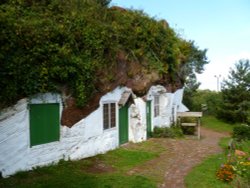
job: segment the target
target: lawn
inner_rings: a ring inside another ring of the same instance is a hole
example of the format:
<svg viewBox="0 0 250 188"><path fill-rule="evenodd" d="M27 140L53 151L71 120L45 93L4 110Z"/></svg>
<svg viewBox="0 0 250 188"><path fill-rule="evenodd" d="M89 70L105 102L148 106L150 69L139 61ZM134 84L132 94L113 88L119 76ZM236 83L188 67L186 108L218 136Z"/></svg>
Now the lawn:
<svg viewBox="0 0 250 188"><path fill-rule="evenodd" d="M131 188L135 187L148 188L152 188L157 186L157 182L153 179L142 175L128 175L127 171L136 166L141 165L147 161L152 159L158 157L161 152L165 151L165 149L155 142L149 140L149 141L137 144L133 144L131 143L124 147L108 152L108 153L77 161L60 161L58 164L45 167L40 167L28 172L20 172L10 178L4 179L0 179L0 187L18 187L22 188L29 187L45 187L49 188L60 187L70 187L76 188L78 187L91 188L95 187L100 188Z"/></svg>
<svg viewBox="0 0 250 188"><path fill-rule="evenodd" d="M202 120L202 126L213 130L219 132L227 132L231 133L233 129L234 125L227 123L224 122L219 120L213 116L203 116L201 122Z"/></svg>
<svg viewBox="0 0 250 188"><path fill-rule="evenodd" d="M227 156L229 151L228 148L228 144L231 139L231 137L225 137L220 140L219 144L224 150L224 152L220 154L211 156L204 161L200 164L193 168L191 172L185 177L185 183L188 188L205 188L209 187L218 188L227 188L236 187L237 182L235 180L231 183L222 182L216 178L216 173L219 168L223 163L224 165L227 160ZM235 125L228 124L219 120L214 117L210 116L206 116L202 118L202 125L207 128L214 130L218 132L227 132L232 133L233 128ZM237 146L237 148L239 148L249 153L250 151L250 141L245 141L247 142L242 142L242 144Z"/></svg>
<svg viewBox="0 0 250 188"><path fill-rule="evenodd" d="M0 187L15 187L19 188L34 187L54 187L71 187L76 188L80 187L89 188L142 188L155 188L163 180L159 177L162 173L130 173L133 168L138 167L146 166L145 163L160 156L163 152L167 152L163 145L161 144L163 140L156 141L152 139L148 140L148 141L136 144L131 143L112 151L93 157L76 161L61 161L57 164L44 167L40 167L28 172L20 172L6 179L0 179ZM205 188L209 187L228 188L233 187L229 184L225 183L216 179L216 172L219 168L221 164L225 162L227 154L226 149L231 138L229 136L221 139L219 145L225 149L225 152L217 155L211 156L199 165L194 168L185 178L185 182L188 188ZM233 126L229 124L222 122L211 116L206 116L202 118L203 126L220 132L232 132ZM245 151L249 152L250 142L247 142L239 146Z"/></svg>
<svg viewBox="0 0 250 188"><path fill-rule="evenodd" d="M220 155L215 155L210 157L203 162L199 165L192 169L192 170L185 178L185 183L188 188L228 188L233 187L228 184L216 179L216 172L220 166L220 165L224 163L225 159L226 158L224 154L218 154Z"/></svg>

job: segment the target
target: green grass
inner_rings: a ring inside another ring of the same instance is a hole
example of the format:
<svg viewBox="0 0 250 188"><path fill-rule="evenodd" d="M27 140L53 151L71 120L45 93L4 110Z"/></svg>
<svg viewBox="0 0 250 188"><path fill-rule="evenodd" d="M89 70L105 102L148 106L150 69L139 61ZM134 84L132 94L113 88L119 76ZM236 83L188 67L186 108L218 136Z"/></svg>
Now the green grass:
<svg viewBox="0 0 250 188"><path fill-rule="evenodd" d="M217 188L228 188L235 187L235 182L232 182L232 184L226 183L221 181L216 178L216 173L219 168L223 164L227 161L227 157L228 152L227 147L228 149L228 144L231 139L231 137L225 137L220 140L219 144L224 150L225 151L221 154L211 156L204 161L200 164L193 168L191 172L185 177L185 183L188 188L206 188L210 187ZM233 128L235 125L225 123L211 116L204 116L202 119L202 126L213 130L219 132L227 132L232 133ZM244 142L241 147L245 149L250 147L249 146L250 142Z"/></svg>
<svg viewBox="0 0 250 188"><path fill-rule="evenodd" d="M100 158L108 164L113 166L114 167L118 170L123 172L128 170L133 167L143 163L158 156L157 154L149 152L141 151L130 150L130 149L119 148L119 149L112 151L111 150L108 154L99 156Z"/></svg>
<svg viewBox="0 0 250 188"><path fill-rule="evenodd" d="M233 187L229 184L225 183L221 181L216 178L216 172L220 167L226 160L226 156L227 154L226 149L231 138L229 137L225 137L220 140L219 144L225 151L225 153L211 156L204 161L200 164L193 168L191 172L185 177L185 183L188 188L206 188L210 187L217 188L228 188ZM213 130L219 132L229 132L231 133L233 129L233 125L228 124L219 120L214 117L210 116L204 116L202 119L202 126Z"/></svg>
<svg viewBox="0 0 250 188"><path fill-rule="evenodd" d="M247 140L243 141L236 143L236 148L238 148L238 149L243 151L249 154L250 154L250 140Z"/></svg>
<svg viewBox="0 0 250 188"><path fill-rule="evenodd" d="M76 188L80 187L89 188L131 188L136 187L149 188L157 186L157 182L145 176L139 175L128 175L127 171L136 166L141 165L147 161L152 159L158 157L160 153L164 151L163 147L159 146L160 145L150 140L139 144L129 144L128 146L117 149L101 155L77 161L60 161L57 165L53 165L45 167L40 167L28 172L20 172L10 178L4 179L0 179L0 187L16 187L20 188L33 187L37 188L44 187L48 188L61 187L65 188L69 187ZM94 172L87 170L97 163L99 163L103 165L108 166L111 170L107 172Z"/></svg>
<svg viewBox="0 0 250 188"><path fill-rule="evenodd" d="M212 116L205 116L203 117L202 118L202 126L213 130L219 132L227 132L232 133L232 132L234 125L223 122Z"/></svg>
<svg viewBox="0 0 250 188"><path fill-rule="evenodd" d="M1 187L13 187L26 188L31 187L38 188L42 187L51 188L60 187L67 188L76 188L80 187L89 188L105 188L109 187L116 188L143 187L147 188L156 187L156 184L147 178L142 176L128 176L117 173L107 174L98 175L88 174L81 172L77 173L73 170L69 171L67 170L63 170L65 171L58 174L50 174L50 176L42 174L39 174L43 177L36 177L34 180L34 176L29 176L24 179L19 177L12 178L8 181L0 184Z"/></svg>
<svg viewBox="0 0 250 188"><path fill-rule="evenodd" d="M191 172L185 177L185 183L188 188L231 188L232 186L230 184L222 182L216 178L216 171L219 169L220 165L224 163L226 159L225 155L223 154L218 154L220 155L215 155L210 157L204 161L199 165L193 168Z"/></svg>
<svg viewBox="0 0 250 188"><path fill-rule="evenodd" d="M225 137L221 138L219 142L219 146L225 150L228 149L229 143L230 142L232 138L230 137Z"/></svg>

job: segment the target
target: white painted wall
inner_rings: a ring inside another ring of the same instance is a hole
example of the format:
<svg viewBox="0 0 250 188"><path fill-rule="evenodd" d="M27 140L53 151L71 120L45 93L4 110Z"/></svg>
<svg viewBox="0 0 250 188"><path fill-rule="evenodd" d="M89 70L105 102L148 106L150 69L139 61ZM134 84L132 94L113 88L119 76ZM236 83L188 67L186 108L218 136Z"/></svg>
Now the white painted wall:
<svg viewBox="0 0 250 188"><path fill-rule="evenodd" d="M184 89L179 89L172 95L174 96L173 103L173 107L174 111L173 116L173 122L174 124L177 120L177 112L185 112L190 110L182 103L183 97Z"/></svg>
<svg viewBox="0 0 250 188"><path fill-rule="evenodd" d="M179 89L174 93L167 93L166 89L162 86L158 85L156 86L152 86L149 91L147 95L147 99L152 101L153 124L153 127L157 126L158 127L168 127L176 121L177 112L181 112L188 111L188 109L182 103L183 93L183 89ZM154 96L156 96L157 94L160 98L160 116L154 116Z"/></svg>
<svg viewBox="0 0 250 188"><path fill-rule="evenodd" d="M143 141L147 139L146 136L146 102L144 101L140 98L135 98L137 99L134 99L135 104L132 104L129 109L129 116L130 114L129 123L129 141L136 142L134 143Z"/></svg>
<svg viewBox="0 0 250 188"><path fill-rule="evenodd" d="M13 174L18 171L32 169L33 167L46 165L57 162L61 159L79 159L96 155L96 154L101 153L114 149L119 146L118 139L118 107L117 105L116 122L117 127L107 130L103 130L102 111L102 103L112 101L117 103L120 99L121 95L125 88L118 88L107 94L101 98L99 108L84 119L77 123L71 128L64 126L60 126L60 140L55 142L30 147L29 134L29 114L28 103L60 103L60 115L62 111L62 103L60 95L56 94L51 94L37 95L32 99L28 101L27 99L20 100L14 107L7 109L1 113L0 120L0 171L3 177Z"/></svg>
<svg viewBox="0 0 250 188"><path fill-rule="evenodd" d="M148 100L152 100L152 114L153 120L152 118L153 126L151 127L169 127L171 124L171 117L169 112L169 108L171 108L172 102L172 97L170 97L174 94L168 93L167 93L166 89L162 86L158 85L156 86L152 86L149 91L147 95ZM154 96L159 96L160 111L160 115L159 116L155 116L154 111L154 104L155 106Z"/></svg>
<svg viewBox="0 0 250 188"><path fill-rule="evenodd" d="M46 165L57 162L61 159L70 160L80 159L109 151L119 147L119 114L118 116L119 110L118 103L124 91L129 89L124 87L119 87L108 93L101 98L99 104L100 104L99 108L70 128L64 126L60 126L60 140L55 142L30 147L29 118L29 103L37 104L42 103L60 103L60 117L62 110L62 100L60 94L53 94L49 93L35 96L31 99L22 99L13 107L3 110L0 115L0 171L3 177L6 177L19 171L24 170L29 170L34 167ZM152 86L147 95L147 100L152 100L152 131L155 126L170 126L171 122L171 118L172 108L174 104L179 104L182 97L181 93L177 92L177 94L167 93L164 87L160 86ZM140 142L146 139L146 102L141 98L135 98L133 103L129 108L129 141L136 142ZM116 102L116 127L107 130L103 130L103 103L107 102ZM153 118L154 106L153 96L156 94L160 94L161 116Z"/></svg>
<svg viewBox="0 0 250 188"><path fill-rule="evenodd" d="M60 96L56 94L46 94L44 95L35 95L36 99L29 100L25 99L20 100L14 107L8 109L5 113L1 114L0 119L0 158L0 170L3 177L5 177L14 173L21 170L28 170L35 166L47 164L58 160L62 158L62 154L64 149L60 144L61 141L53 142L53 143L30 147L29 122L29 108L28 103L57 103L57 102L61 104ZM60 112L62 108L60 104Z"/></svg>

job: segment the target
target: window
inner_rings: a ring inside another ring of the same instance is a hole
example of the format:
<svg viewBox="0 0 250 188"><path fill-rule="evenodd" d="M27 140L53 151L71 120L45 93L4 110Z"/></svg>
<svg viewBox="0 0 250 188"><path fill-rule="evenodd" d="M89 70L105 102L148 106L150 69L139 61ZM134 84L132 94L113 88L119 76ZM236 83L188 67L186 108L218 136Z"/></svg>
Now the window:
<svg viewBox="0 0 250 188"><path fill-rule="evenodd" d="M33 146L52 142L57 141L59 141L60 133L60 128L59 117L60 119L59 110L59 104L57 103L53 103L49 104L30 104L30 145Z"/></svg>
<svg viewBox="0 0 250 188"><path fill-rule="evenodd" d="M159 96L154 96L154 117L156 117L160 115L160 109L159 100Z"/></svg>
<svg viewBox="0 0 250 188"><path fill-rule="evenodd" d="M103 104L103 124L104 130L107 129L112 128L116 126L116 104L114 103L105 103L107 104Z"/></svg>

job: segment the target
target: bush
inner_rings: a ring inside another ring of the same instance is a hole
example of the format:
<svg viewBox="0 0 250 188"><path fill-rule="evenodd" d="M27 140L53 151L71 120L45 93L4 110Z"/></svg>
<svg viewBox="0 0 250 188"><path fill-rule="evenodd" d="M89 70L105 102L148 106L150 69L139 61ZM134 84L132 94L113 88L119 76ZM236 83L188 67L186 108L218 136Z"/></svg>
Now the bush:
<svg viewBox="0 0 250 188"><path fill-rule="evenodd" d="M241 142L234 141L234 147L229 150L228 152L227 159L226 163L222 165L220 169L217 171L216 175L218 179L227 182L233 181L231 185L233 185L233 187L249 187L250 179L250 157L249 153L250 149L250 141L239 141Z"/></svg>
<svg viewBox="0 0 250 188"><path fill-rule="evenodd" d="M183 126L181 128L184 134L189 135L194 135L196 128L192 126L193 127Z"/></svg>
<svg viewBox="0 0 250 188"><path fill-rule="evenodd" d="M0 4L0 23L1 27L0 44L0 108L14 104L17 100L39 93L61 91L64 85L75 98L78 106L84 106L95 92L106 92L111 90L109 84L114 85L113 81L120 86L119 80L113 80L113 75L118 74L120 64L126 67L126 62L138 62L149 72L153 71L160 74L160 81L167 82L171 79L171 84L178 82L177 75L181 75L180 80L184 80L190 74L201 73L204 65L208 63L206 56L206 50L199 50L193 41L188 41L179 37L166 21L152 18L142 11L112 7L107 6L111 0L72 0L68 1L52 0L17 0L9 1L3 0ZM107 90L99 85L106 85ZM120 55L124 53L124 58ZM137 75L129 75L132 77Z"/></svg>
<svg viewBox="0 0 250 188"><path fill-rule="evenodd" d="M170 127L155 127L153 132L152 136L156 138L171 138L182 137L183 135L182 129L179 127L174 126Z"/></svg>
<svg viewBox="0 0 250 188"><path fill-rule="evenodd" d="M250 127L246 125L242 125L234 127L233 132L233 138L234 138L239 141L244 140L250 140Z"/></svg>
<svg viewBox="0 0 250 188"><path fill-rule="evenodd" d="M216 173L217 178L222 181L229 182L233 180L235 175L234 174L233 166L229 164L225 164L221 166L221 167Z"/></svg>
<svg viewBox="0 0 250 188"><path fill-rule="evenodd" d="M181 126L182 132L187 135L192 135L194 134L196 129L195 127ZM196 123L197 119L194 117L182 117L181 120L182 122L189 123Z"/></svg>

